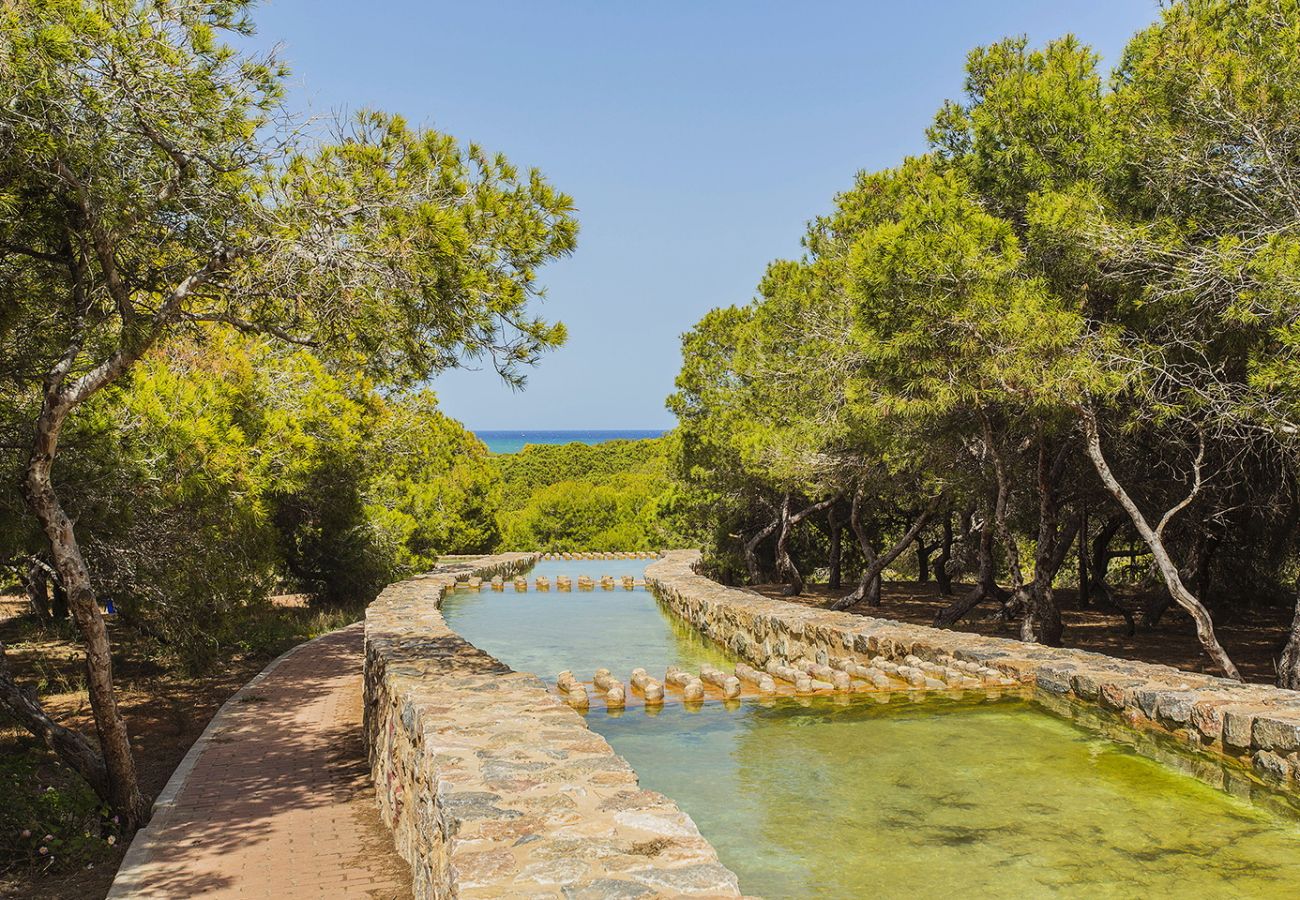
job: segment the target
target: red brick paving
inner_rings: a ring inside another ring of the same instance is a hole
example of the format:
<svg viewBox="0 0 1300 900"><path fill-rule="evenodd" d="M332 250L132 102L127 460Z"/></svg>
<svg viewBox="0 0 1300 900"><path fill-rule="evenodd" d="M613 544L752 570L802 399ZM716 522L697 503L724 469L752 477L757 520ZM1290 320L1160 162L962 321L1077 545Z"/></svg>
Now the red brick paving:
<svg viewBox="0 0 1300 900"><path fill-rule="evenodd" d="M109 896L140 898L222 897L237 898L367 898L371 900L404 900L411 896L408 871L379 818L363 745L361 682L363 631L359 623L305 644L231 699L206 731L192 769L171 804L161 804L148 828L137 835Z"/></svg>

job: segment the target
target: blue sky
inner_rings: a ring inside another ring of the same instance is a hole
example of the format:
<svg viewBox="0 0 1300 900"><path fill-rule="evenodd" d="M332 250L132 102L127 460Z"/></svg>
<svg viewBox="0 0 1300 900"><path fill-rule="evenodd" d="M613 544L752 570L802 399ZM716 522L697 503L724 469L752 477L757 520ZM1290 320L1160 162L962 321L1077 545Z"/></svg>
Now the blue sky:
<svg viewBox="0 0 1300 900"><path fill-rule="evenodd" d="M413 2L409 0L276 0L256 10L260 45L279 43L293 70L294 105L323 112L375 106L504 153L521 166L538 166L556 186L574 196L582 228L577 254L542 271L549 294L543 312L569 326L569 344L542 360L522 394L510 391L491 370L448 372L433 383L445 410L475 429L670 427L674 421L663 405L679 364L679 336L713 306L747 302L769 259L797 256L805 221L824 211L857 170L883 168L924 149L924 130L942 100L960 96L964 58L971 47L1022 32L1035 43L1072 31L1113 64L1129 36L1159 15L1155 0L1003 0L999 2L769 2L765 0L694 0L690 2Z"/></svg>

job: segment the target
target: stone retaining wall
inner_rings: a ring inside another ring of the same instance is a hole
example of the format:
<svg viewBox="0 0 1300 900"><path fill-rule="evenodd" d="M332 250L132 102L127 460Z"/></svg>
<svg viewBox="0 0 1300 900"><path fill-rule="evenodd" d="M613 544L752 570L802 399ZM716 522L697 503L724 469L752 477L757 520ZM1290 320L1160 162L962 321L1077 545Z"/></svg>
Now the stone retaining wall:
<svg viewBox="0 0 1300 900"><path fill-rule="evenodd" d="M646 569L646 583L666 607L736 655L761 668L772 658L785 663L806 657L828 666L851 661L865 666L875 656L898 662L909 656L936 662L943 656L991 667L1033 688L1055 708L1061 699L1120 715L1128 725L1166 732L1198 756L1239 761L1272 786L1300 794L1300 692L1241 683L1164 666L1128 661L1086 651L1056 648L833 611L767 598L747 590L725 587L695 572L698 551L672 551ZM1227 777L1211 774L1211 782Z"/></svg>
<svg viewBox="0 0 1300 900"><path fill-rule="evenodd" d="M739 896L735 877L720 862L691 819L666 796L639 788L635 773L578 714L550 694L537 676L515 672L450 631L438 607L457 577L511 575L530 567L535 554L505 554L473 561L459 560L427 575L388 587L367 610L365 629L365 729L372 773L383 819L394 832L397 848L412 868L415 897L586 897Z"/></svg>

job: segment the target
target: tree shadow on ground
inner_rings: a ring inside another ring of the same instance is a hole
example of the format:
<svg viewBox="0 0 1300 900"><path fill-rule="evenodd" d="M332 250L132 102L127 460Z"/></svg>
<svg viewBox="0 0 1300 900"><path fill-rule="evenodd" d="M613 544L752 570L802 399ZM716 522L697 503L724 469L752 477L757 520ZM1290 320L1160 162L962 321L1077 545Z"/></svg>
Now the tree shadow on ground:
<svg viewBox="0 0 1300 900"><path fill-rule="evenodd" d="M374 873L376 882L402 884L407 873L377 815L361 726L361 625L355 625L312 642L285 660L265 679L240 691L215 721L207 744L170 809L162 812L142 836L151 854L143 887L150 895L190 896L249 887L243 883L255 878L275 896L274 884L301 884L331 875L331 868ZM401 889L382 895L402 896Z"/></svg>

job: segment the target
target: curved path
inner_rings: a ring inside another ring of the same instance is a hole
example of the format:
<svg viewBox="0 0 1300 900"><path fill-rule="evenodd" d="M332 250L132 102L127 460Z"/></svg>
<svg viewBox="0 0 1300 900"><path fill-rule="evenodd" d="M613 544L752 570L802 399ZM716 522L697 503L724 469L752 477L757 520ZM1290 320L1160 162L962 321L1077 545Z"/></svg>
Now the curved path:
<svg viewBox="0 0 1300 900"><path fill-rule="evenodd" d="M359 623L296 647L281 657L227 701L180 764L156 804L152 822L133 839L108 898L230 897L235 898L410 898L409 873L380 821L363 743L362 716L363 625Z"/></svg>

